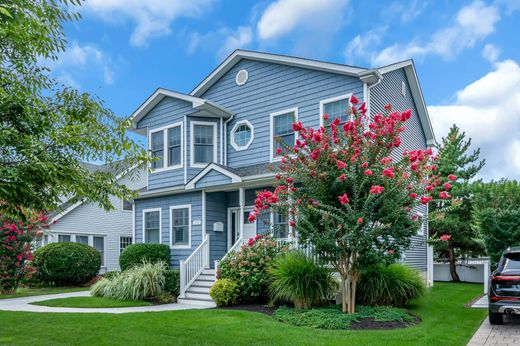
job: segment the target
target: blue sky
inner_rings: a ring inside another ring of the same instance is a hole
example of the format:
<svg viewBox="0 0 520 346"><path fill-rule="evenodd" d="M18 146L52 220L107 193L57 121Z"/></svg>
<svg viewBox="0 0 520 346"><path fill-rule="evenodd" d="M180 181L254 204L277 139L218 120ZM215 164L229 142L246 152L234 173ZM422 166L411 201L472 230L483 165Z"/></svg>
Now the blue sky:
<svg viewBox="0 0 520 346"><path fill-rule="evenodd" d="M157 86L187 93L234 49L240 48L292 55L366 67L375 67L410 58L414 59L437 138L441 138L452 123L456 123L472 137L474 145L480 147L488 163L481 176L487 179L503 177L520 179L520 0L426 1L283 0L249 1L197 0L87 0L80 11L84 19L65 27L69 43L68 49L53 66L55 74L62 83L99 95L117 115L128 116Z"/></svg>

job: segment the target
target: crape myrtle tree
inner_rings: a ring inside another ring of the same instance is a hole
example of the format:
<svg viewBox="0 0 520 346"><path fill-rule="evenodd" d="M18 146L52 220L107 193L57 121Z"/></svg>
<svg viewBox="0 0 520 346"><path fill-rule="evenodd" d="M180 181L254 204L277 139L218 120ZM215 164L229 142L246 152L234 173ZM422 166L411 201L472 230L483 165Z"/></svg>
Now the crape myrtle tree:
<svg viewBox="0 0 520 346"><path fill-rule="evenodd" d="M44 67L59 59L67 44L62 26L64 22L75 21L80 17L76 9L82 3L78 0L37 1L27 0L4 0L0 6L0 221L16 222L26 217L25 210L46 211L55 209L67 198L94 203L106 209L114 208L109 200L110 195L130 199L133 194L127 187L117 184L116 173L127 167L142 164L147 160L146 151L136 142L126 136L125 132L130 124L128 120L119 117L109 110L100 99L90 94L59 85L49 69ZM102 162L112 166L114 170L92 172L85 168L82 162Z"/></svg>
<svg viewBox="0 0 520 346"><path fill-rule="evenodd" d="M446 211L432 219L429 226L431 243L434 247L438 256L448 259L452 280L456 282L461 281L456 271L456 260L461 257L481 255L484 251L483 245L478 233L472 225L472 206L474 197L469 182L481 169L485 163L484 159L479 161L480 149L470 151L471 139L466 139L465 133L460 131L455 124L450 129L448 134L437 147L439 158L437 166L439 175L455 174L458 178L452 182L453 187L451 191L452 198L450 203L432 204L429 210L434 211L441 207ZM446 235L450 237L445 241L439 241L439 237ZM448 209L447 204L452 204Z"/></svg>
<svg viewBox="0 0 520 346"><path fill-rule="evenodd" d="M410 246L412 236L416 234L422 220L414 210L421 205L425 205L434 200L449 199L449 181L457 178L452 175L441 177L437 175L435 160L431 149L404 151L398 160L392 159L392 155L400 146L400 137L405 130L405 123L412 115L410 109L402 113L393 111L390 105L385 106L385 114L377 114L368 125L365 102L357 108L358 100L351 96L351 119L343 124L336 118L325 128L314 129L305 127L299 122L293 124L293 130L299 135L294 147L286 147L284 152L277 150L283 156L277 170L278 185L273 192L265 191L259 193L255 202L255 209L249 218L252 222L263 211L273 210L289 214L290 225L300 244L308 245L312 244L315 254L323 261L331 264L341 277L343 312L355 313L356 285L363 267L377 263L390 263L401 257L402 252Z"/></svg>

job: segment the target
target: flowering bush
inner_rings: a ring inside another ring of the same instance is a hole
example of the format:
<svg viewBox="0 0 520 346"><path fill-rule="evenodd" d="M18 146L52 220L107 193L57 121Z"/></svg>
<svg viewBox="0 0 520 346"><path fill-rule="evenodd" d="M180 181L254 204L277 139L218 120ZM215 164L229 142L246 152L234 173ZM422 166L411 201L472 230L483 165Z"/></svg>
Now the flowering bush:
<svg viewBox="0 0 520 346"><path fill-rule="evenodd" d="M430 149L396 152L401 144L401 135L405 130L404 124L413 116L411 111L395 112L389 104L385 108L385 114L376 114L370 121L366 116L365 102L357 109L358 100L353 96L349 101L353 105L349 113L351 119L343 123L338 118L331 120L330 125L318 129L306 128L299 122L292 125L297 135L295 147L287 147L279 165L276 177L280 183L273 192L265 191L258 194L251 221L264 210L274 209L280 212L288 212L291 224L301 244L312 243L315 251L323 260L333 265L342 278L343 312L354 313L356 284L360 276L360 269L369 264L394 262L411 243L411 238L418 230L421 220L415 211L417 206L424 205L435 199L440 200L449 198L450 182L457 178L453 175L442 177L436 175L436 158Z"/></svg>
<svg viewBox="0 0 520 346"><path fill-rule="evenodd" d="M274 260L286 248L277 246L277 242L270 237L257 235L256 237L249 240L247 245L243 245L239 252L229 254L226 258L221 261L219 266L221 279L229 279L238 283L241 294L241 299L246 302L260 301L266 298L268 284L269 280L268 271Z"/></svg>
<svg viewBox="0 0 520 346"><path fill-rule="evenodd" d="M0 225L2 225L0 232L0 293L11 293L21 284L32 278L36 270L30 263L33 259L32 250L32 243L41 236L43 227L47 227L45 223L47 219L43 214L32 214L27 216L27 221L23 222L19 222L2 219L0 214Z"/></svg>

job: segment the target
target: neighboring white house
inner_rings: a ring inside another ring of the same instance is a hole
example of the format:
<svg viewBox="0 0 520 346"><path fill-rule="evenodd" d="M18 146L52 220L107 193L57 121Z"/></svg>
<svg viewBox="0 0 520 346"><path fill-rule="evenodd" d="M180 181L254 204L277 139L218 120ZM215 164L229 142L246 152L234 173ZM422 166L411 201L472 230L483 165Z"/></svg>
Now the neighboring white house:
<svg viewBox="0 0 520 346"><path fill-rule="evenodd" d="M51 225L48 234L44 235L43 245L53 242L76 242L85 244L96 248L102 256L101 272L119 270L119 255L124 248L133 243L133 201L124 201L112 195L111 202L117 209L107 212L96 205L88 203L77 203L73 204L65 203L60 210L50 214ZM118 182L127 186L134 191L146 187L146 169L140 169L137 175L132 170L119 175ZM93 170L104 170L111 169L106 166L89 164L88 169Z"/></svg>

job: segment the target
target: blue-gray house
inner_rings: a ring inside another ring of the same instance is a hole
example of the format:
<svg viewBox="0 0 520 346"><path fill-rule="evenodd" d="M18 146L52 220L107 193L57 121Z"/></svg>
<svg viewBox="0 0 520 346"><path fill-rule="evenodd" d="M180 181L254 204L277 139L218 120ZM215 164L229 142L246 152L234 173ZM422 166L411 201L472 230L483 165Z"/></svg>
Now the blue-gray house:
<svg viewBox="0 0 520 346"><path fill-rule="evenodd" d="M332 117L345 117L351 94L367 104L370 115L377 114L389 102L398 110L413 109L413 116L407 126L406 136L402 140L402 146L407 149L423 149L434 144L434 136L413 63L409 60L378 68L369 69L286 56L238 50L233 53L188 94L162 89L156 90L132 115L133 130L147 137L150 153L156 159L147 176L147 187L135 201L134 216L134 242L164 243L170 245L172 266L181 268L181 301L205 304L209 299L207 293L214 279L214 262L219 260L230 250L256 234L270 232L268 224L261 219L252 224L246 220L253 207L257 191L272 186L276 181L270 167L280 159L276 153L277 137L281 137L289 144L297 139L290 126L295 118L306 126L319 127L325 112ZM405 262L423 272L426 279L431 277L430 266L432 259L426 243L428 229L426 221L415 238L413 247L406 253ZM291 232L286 215L263 216L276 226L276 237L280 239L291 238Z"/></svg>

